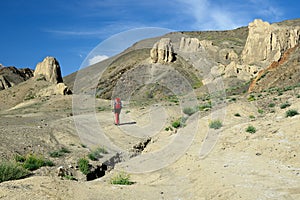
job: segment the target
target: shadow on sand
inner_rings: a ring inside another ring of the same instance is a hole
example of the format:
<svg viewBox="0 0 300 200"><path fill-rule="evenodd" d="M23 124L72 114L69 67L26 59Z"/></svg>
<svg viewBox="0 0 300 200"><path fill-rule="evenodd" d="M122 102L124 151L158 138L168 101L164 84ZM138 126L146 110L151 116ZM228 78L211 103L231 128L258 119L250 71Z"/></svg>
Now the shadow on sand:
<svg viewBox="0 0 300 200"><path fill-rule="evenodd" d="M118 124L120 125L132 125L137 123L135 122L127 122L123 123Z"/></svg>

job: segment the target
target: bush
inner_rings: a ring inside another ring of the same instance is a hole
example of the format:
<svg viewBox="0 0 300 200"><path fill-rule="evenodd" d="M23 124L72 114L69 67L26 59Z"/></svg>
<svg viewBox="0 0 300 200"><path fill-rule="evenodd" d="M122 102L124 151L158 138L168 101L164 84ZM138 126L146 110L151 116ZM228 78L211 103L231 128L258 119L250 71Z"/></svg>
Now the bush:
<svg viewBox="0 0 300 200"><path fill-rule="evenodd" d="M97 161L98 159L103 157L102 154L106 154L109 152L105 151L107 150L101 147L100 147L96 149L95 150L88 154L89 159L94 160L92 161Z"/></svg>
<svg viewBox="0 0 300 200"><path fill-rule="evenodd" d="M214 129L218 129L222 127L222 122L219 120L214 120L209 123L209 127Z"/></svg>
<svg viewBox="0 0 300 200"><path fill-rule="evenodd" d="M241 116L239 113L235 113L234 116L238 117L242 117Z"/></svg>
<svg viewBox="0 0 300 200"><path fill-rule="evenodd" d="M250 95L248 98L248 101L255 101L256 99L254 95Z"/></svg>
<svg viewBox="0 0 300 200"><path fill-rule="evenodd" d="M172 127L177 128L179 128L181 124L182 123L178 120L173 122L172 123Z"/></svg>
<svg viewBox="0 0 300 200"><path fill-rule="evenodd" d="M251 119L255 119L255 116L254 115L250 115L249 118Z"/></svg>
<svg viewBox="0 0 300 200"><path fill-rule="evenodd" d="M28 155L25 160L26 161L22 162L22 166L26 169L27 169L31 171L38 169L41 167L46 166L54 166L54 163L52 161L48 160L41 156L32 155Z"/></svg>
<svg viewBox="0 0 300 200"><path fill-rule="evenodd" d="M25 169L21 166L16 163L12 162L4 162L0 163L0 183L5 181L14 180L20 179L25 177L29 175L30 173L29 171Z"/></svg>
<svg viewBox="0 0 300 200"><path fill-rule="evenodd" d="M130 175L124 172L122 172L118 174L111 178L110 183L112 184L127 185L131 185L135 183L131 181L130 180Z"/></svg>
<svg viewBox="0 0 300 200"><path fill-rule="evenodd" d="M291 105L287 102L280 105L281 110L282 109L284 109L290 106Z"/></svg>
<svg viewBox="0 0 300 200"><path fill-rule="evenodd" d="M293 110L290 110L286 111L286 117L291 117L299 114L297 110L291 109Z"/></svg>
<svg viewBox="0 0 300 200"><path fill-rule="evenodd" d="M189 107L183 109L183 113L189 116L193 115L196 111L196 109Z"/></svg>
<svg viewBox="0 0 300 200"><path fill-rule="evenodd" d="M271 108L275 107L275 103L271 103L267 106L270 108Z"/></svg>
<svg viewBox="0 0 300 200"><path fill-rule="evenodd" d="M255 133L256 132L256 128L254 126L250 125L246 128L246 132L251 133Z"/></svg>
<svg viewBox="0 0 300 200"><path fill-rule="evenodd" d="M261 114L265 113L264 112L262 109L258 109L258 113Z"/></svg>
<svg viewBox="0 0 300 200"><path fill-rule="evenodd" d="M66 148L64 147L59 150L51 152L48 154L52 157L60 157L66 154L66 153L70 153L70 151Z"/></svg>
<svg viewBox="0 0 300 200"><path fill-rule="evenodd" d="M85 175L87 175L90 171L89 161L88 160L84 158L80 158L78 161L79 170Z"/></svg>

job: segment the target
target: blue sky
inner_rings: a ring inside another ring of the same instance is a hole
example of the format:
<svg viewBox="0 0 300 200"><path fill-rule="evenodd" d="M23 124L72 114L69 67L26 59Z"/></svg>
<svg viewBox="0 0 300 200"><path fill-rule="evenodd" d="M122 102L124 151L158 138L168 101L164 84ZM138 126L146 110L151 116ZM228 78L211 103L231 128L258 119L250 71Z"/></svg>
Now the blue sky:
<svg viewBox="0 0 300 200"><path fill-rule="evenodd" d="M100 43L114 35L137 28L152 27L164 28L181 31L196 30L220 30L233 29L242 26L247 26L247 24L257 18L270 22L277 22L289 19L300 18L300 4L295 1L288 0L284 1L274 0L233 0L229 1L221 0L172 0L168 1L160 0L75 0L18 0L10 1L0 0L0 15L1 19L0 24L0 42L1 46L0 51L0 63L6 66L29 67L34 69L37 63L47 56L53 56L57 58L60 63L62 70L64 76L78 70L87 55ZM104 58L111 55L94 55L99 59ZM120 51L125 47L123 46L118 50Z"/></svg>

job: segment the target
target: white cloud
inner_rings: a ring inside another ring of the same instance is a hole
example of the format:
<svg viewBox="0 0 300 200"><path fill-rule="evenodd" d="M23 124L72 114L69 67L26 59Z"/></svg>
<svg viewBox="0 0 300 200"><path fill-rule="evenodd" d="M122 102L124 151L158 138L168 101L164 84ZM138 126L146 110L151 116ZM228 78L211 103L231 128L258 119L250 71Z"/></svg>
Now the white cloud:
<svg viewBox="0 0 300 200"><path fill-rule="evenodd" d="M94 64L102 61L110 57L107 56L105 55L97 55L95 56L90 59L89 60L89 65L93 65Z"/></svg>
<svg viewBox="0 0 300 200"><path fill-rule="evenodd" d="M282 13L279 8L275 7L274 4L266 0L262 2L257 0L245 1L228 1L226 2L218 0L214 1L204 0L176 0L185 7L185 11L182 11L186 17L190 17L194 19L195 23L192 25L193 29L208 30L228 30L243 26L246 26L250 22L256 18L260 18L267 21L277 19Z"/></svg>

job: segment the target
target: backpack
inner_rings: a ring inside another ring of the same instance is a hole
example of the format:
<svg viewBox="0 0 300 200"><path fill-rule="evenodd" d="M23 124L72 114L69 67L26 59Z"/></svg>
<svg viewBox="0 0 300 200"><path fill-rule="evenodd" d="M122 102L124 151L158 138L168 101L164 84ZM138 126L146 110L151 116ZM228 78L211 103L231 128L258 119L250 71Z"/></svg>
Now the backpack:
<svg viewBox="0 0 300 200"><path fill-rule="evenodd" d="M116 98L114 104L114 109L121 109L122 107L121 99L120 98Z"/></svg>

